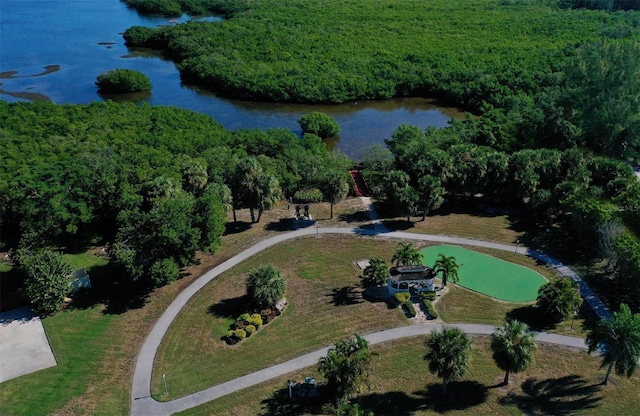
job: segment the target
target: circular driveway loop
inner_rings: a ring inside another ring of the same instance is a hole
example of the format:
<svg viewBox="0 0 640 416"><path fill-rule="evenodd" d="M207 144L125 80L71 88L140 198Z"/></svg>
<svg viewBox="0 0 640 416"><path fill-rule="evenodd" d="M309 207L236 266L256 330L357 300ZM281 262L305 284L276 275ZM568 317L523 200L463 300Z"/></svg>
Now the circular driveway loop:
<svg viewBox="0 0 640 416"><path fill-rule="evenodd" d="M131 416L156 416L167 415L194 407L233 392L255 385L267 380L316 364L319 358L326 355L329 347L324 348L280 364L169 402L158 402L151 397L151 380L154 358L164 335L172 322L191 297L217 276L265 249L285 241L305 236L324 234L333 234L356 235L472 246L477 246L513 252L515 246L470 239L402 232L390 232L377 223L374 229L354 228L318 228L312 227L278 235L260 242L209 271L195 281L181 293L171 304L156 323L144 343L137 358L132 385ZM579 283L583 298L601 318L610 316L610 312L585 282L573 270L543 253L520 246L518 253L538 259L553 267L561 274L570 277ZM442 325L429 324L404 326L363 336L373 345L386 341L401 338L427 334L436 329L440 329ZM546 333L537 333L537 341L586 349L584 339ZM470 334L491 334L494 330L494 325L450 324Z"/></svg>

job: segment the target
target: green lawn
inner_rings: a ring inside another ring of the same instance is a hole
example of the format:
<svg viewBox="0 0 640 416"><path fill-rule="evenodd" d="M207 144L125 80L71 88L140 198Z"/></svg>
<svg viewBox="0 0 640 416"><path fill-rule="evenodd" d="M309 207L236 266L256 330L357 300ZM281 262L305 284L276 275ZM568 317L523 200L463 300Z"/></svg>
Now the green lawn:
<svg viewBox="0 0 640 416"><path fill-rule="evenodd" d="M639 374L630 379L615 376L613 383L606 387L599 385L606 370L599 368L600 361L582 352L541 344L531 367L520 374L512 374L509 387L498 386L504 375L492 360L487 337L472 336L474 346L468 373L462 378L452 381L449 386L454 398L445 402L439 395L440 379L429 373L422 358L426 350L424 346L425 336L397 340L372 347L372 366L368 385L360 393L357 400L362 406L373 410L376 415L425 416L445 414L449 416L487 415L510 416L526 414L533 415L631 415L637 413ZM311 406L289 400L286 396L286 385L288 378L299 382L309 375L319 377L313 366L226 396L180 413L181 416L256 416L330 415L335 413L322 410L321 406Z"/></svg>
<svg viewBox="0 0 640 416"><path fill-rule="evenodd" d="M467 288L500 300L512 302L531 302L536 300L539 288L546 283L546 279L537 272L525 267L458 246L441 245L428 247L421 251L424 263L428 265L433 265L439 253L449 256L454 256L460 266L459 273L460 279L458 284Z"/></svg>

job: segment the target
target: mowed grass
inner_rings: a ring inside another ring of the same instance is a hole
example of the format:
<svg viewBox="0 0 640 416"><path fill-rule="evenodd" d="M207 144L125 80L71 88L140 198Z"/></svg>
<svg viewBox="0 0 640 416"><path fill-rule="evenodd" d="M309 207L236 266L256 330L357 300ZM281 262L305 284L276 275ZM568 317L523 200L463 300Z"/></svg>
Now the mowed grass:
<svg viewBox="0 0 640 416"><path fill-rule="evenodd" d="M307 237L283 243L258 255L227 273L215 279L193 298L176 319L163 341L156 359L153 378L152 392L160 400L169 400L180 397L332 344L355 333L367 333L409 323L399 310L389 310L384 303L370 303L361 299L361 272L354 261L381 256L389 262L399 242L382 238L322 235L318 237ZM251 337L236 346L228 346L221 339L234 319L245 311L242 297L245 292L244 279L252 269L263 264L272 264L282 271L288 285L287 290L288 307L283 315ZM503 322L507 313L526 304L500 302L471 291L465 307L447 301L452 295L446 295L440 302L447 313L442 314L446 320L495 324ZM531 259L524 258L519 261L548 274L553 272L540 267ZM162 374L166 374L169 396L165 395ZM467 313L474 318L464 321Z"/></svg>
<svg viewBox="0 0 640 416"><path fill-rule="evenodd" d="M164 338L155 362L152 386L152 394L163 394L162 374L166 374L169 396L157 397L160 400L177 398L332 344L355 333L367 333L408 324L407 320L399 309L389 310L385 303L371 303L361 299L361 271L354 261L380 256L390 259L397 243L380 239L325 235L318 238L308 237L286 242L262 252L231 271L215 279L193 298L177 318ZM229 346L221 339L234 319L244 312L245 277L253 268L265 264L272 264L281 271L287 283L286 297L289 304L284 313L274 321L238 345Z"/></svg>
<svg viewBox="0 0 640 416"><path fill-rule="evenodd" d="M515 244L517 240L523 241L526 232L531 230L533 225L523 218L511 213L470 207L466 208L460 207L452 211L445 206L426 216L425 222L421 217L411 217L411 223L407 222L405 217L384 217L384 224L390 229L424 234L445 235L511 244ZM385 212L380 213L384 216Z"/></svg>
<svg viewBox="0 0 640 416"><path fill-rule="evenodd" d="M605 370L599 368L600 360L581 351L541 344L533 364L524 372L511 375L509 386L498 386L505 374L492 361L488 337L472 336L473 347L469 371L465 376L450 383L449 388L451 399L443 400L440 395L440 379L429 373L423 356L426 351L424 344L426 337L421 336L389 342L371 347L372 364L369 382L356 399L362 406L374 410L375 415L508 415L533 414L629 415L636 414L640 395L640 373L629 379L614 375L610 386L600 386ZM286 389L287 380L301 381L308 376L318 376L315 366L310 367L232 394L178 414L185 416L212 416L232 414L236 416L275 415L287 416L300 415L333 414L302 404L289 401Z"/></svg>

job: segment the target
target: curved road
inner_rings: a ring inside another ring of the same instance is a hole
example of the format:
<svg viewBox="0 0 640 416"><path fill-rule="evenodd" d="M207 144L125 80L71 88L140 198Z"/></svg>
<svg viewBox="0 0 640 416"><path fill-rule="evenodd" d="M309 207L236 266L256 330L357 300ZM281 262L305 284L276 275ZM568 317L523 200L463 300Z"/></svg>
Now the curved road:
<svg viewBox="0 0 640 416"><path fill-rule="evenodd" d="M583 296L593 309L601 318L610 316L610 312L585 282L572 270L558 261L540 252L522 246L518 249L512 245L489 242L463 238L389 231L379 224L375 224L375 229L355 228L318 228L312 227L278 235L260 242L214 268L196 280L177 297L159 319L146 339L137 358L132 385L131 416L167 415L194 407L233 392L291 372L317 363L318 359L326 354L329 347L324 348L280 364L169 402L159 403L151 397L151 379L154 359L163 337L172 322L189 300L193 296L211 280L252 256L270 247L285 241L305 236L324 234L339 234L356 235L472 246L478 246L507 251L517 250L518 254L526 255L540 260L555 268L560 274L570 277L578 282ZM442 326L437 324L423 324L400 327L363 336L373 345L388 340L427 334ZM538 341L586 349L585 340L549 333L537 333ZM451 324L471 334L489 334L493 332L494 325Z"/></svg>

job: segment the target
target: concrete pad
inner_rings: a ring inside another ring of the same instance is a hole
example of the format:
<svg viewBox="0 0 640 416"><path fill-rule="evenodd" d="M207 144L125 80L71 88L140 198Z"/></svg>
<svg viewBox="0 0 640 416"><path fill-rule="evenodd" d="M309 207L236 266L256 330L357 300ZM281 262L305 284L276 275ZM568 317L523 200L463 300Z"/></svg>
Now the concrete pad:
<svg viewBox="0 0 640 416"><path fill-rule="evenodd" d="M23 307L0 314L0 383L30 373L57 365L56 361L50 346L40 318L33 315L29 307Z"/></svg>
<svg viewBox="0 0 640 416"><path fill-rule="evenodd" d="M364 259L362 260L356 261L357 266L362 270L363 270L370 265L370 260L368 259Z"/></svg>

